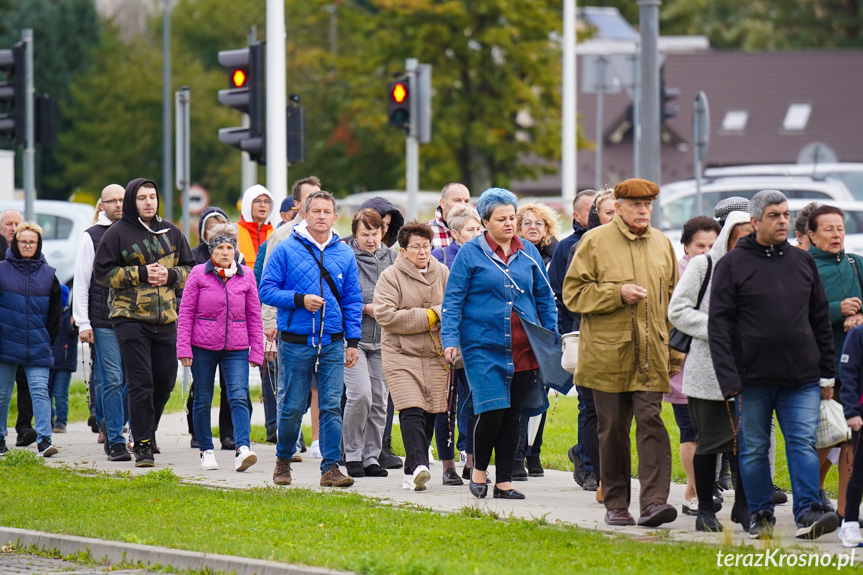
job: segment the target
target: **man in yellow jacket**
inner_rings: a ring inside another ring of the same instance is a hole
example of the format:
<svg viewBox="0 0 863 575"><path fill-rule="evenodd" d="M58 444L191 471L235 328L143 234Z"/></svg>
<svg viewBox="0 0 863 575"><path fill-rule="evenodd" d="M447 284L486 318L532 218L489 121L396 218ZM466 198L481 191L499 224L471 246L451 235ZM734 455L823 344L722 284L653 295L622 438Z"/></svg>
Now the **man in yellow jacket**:
<svg viewBox="0 0 863 575"><path fill-rule="evenodd" d="M662 394L670 390L670 374L679 372L682 356L668 347L668 302L678 279L678 269L674 250L669 238L649 226L654 202L659 192L657 184L641 179L628 179L613 189L619 212L612 222L589 231L583 237L563 283L563 301L568 309L582 315L576 383L592 390L598 419L600 484L607 512L605 522L612 525L632 525L636 523L628 509L631 498L630 428L634 416L639 464L638 474L641 485L639 525L653 527L675 520L677 512L668 502L672 464L669 437L661 417Z"/></svg>

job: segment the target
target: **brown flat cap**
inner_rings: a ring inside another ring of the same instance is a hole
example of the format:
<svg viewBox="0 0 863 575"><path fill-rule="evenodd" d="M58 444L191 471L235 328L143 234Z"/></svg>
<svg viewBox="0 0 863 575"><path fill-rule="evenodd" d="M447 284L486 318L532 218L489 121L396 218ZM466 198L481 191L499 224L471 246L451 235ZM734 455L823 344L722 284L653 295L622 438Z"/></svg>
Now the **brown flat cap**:
<svg viewBox="0 0 863 575"><path fill-rule="evenodd" d="M626 198L633 199L640 199L655 198L659 193L659 187L654 183L644 179L635 178L631 178L617 184L614 189L614 199Z"/></svg>

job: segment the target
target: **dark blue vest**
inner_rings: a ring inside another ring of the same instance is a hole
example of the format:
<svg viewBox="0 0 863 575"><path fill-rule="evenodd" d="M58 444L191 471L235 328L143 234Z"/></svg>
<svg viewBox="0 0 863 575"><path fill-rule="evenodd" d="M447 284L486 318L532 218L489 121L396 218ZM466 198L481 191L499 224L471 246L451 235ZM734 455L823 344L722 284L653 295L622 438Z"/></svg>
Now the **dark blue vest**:
<svg viewBox="0 0 863 575"><path fill-rule="evenodd" d="M47 264L43 255L31 260L15 258L10 248L4 261L0 262L0 363L10 363L28 366L37 366L50 367L54 364L49 333L46 327L50 298L56 270Z"/></svg>

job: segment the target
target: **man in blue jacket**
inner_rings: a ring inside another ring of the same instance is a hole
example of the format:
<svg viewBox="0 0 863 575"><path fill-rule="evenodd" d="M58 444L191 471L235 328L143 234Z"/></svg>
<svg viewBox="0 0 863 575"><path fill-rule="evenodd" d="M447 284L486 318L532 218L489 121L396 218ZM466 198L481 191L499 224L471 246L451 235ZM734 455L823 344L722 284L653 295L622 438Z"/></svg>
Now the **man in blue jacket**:
<svg viewBox="0 0 863 575"><path fill-rule="evenodd" d="M338 465L341 449L342 420L340 403L344 382L344 368L353 366L358 358L358 345L362 330L362 296L354 252L331 230L336 219L335 200L329 192L315 191L305 201L305 220L295 226L290 237L276 246L265 266L259 291L262 302L277 309L280 363L291 368L279 370L286 395L279 417L277 459L273 480L277 485L291 484L291 460L307 403L312 374L316 374L320 416L321 486L349 487L355 480L342 474Z"/></svg>

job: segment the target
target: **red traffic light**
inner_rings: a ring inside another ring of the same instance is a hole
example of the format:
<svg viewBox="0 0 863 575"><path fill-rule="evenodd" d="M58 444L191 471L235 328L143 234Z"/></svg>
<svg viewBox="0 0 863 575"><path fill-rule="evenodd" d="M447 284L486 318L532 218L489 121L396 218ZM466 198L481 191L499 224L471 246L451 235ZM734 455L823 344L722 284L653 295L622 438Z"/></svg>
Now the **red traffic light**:
<svg viewBox="0 0 863 575"><path fill-rule="evenodd" d="M395 102L400 104L404 102L407 98L408 93L406 86L402 83L396 83L392 90L392 97Z"/></svg>
<svg viewBox="0 0 863 575"><path fill-rule="evenodd" d="M245 86L247 76L244 70L236 69L232 74L231 79L233 86L237 88L240 88Z"/></svg>

